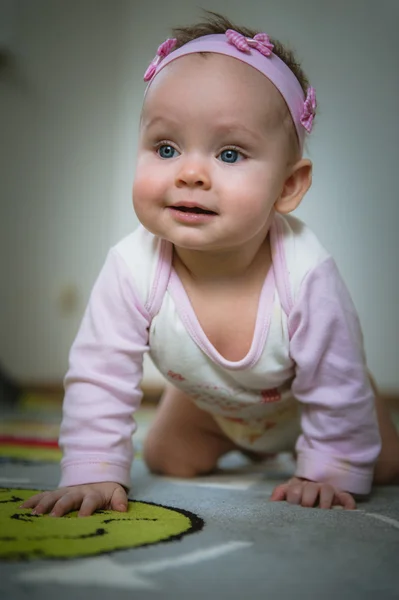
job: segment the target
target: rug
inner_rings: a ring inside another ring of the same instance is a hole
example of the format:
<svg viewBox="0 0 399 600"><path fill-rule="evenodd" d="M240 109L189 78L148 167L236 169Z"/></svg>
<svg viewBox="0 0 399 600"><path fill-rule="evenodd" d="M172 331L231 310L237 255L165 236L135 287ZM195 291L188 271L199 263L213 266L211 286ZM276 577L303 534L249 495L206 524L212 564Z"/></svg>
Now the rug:
<svg viewBox="0 0 399 600"><path fill-rule="evenodd" d="M141 600L234 599L299 598L348 599L352 600L397 599L399 586L399 487L380 487L354 511L309 509L269 501L273 487L293 473L294 464L290 455L280 455L264 464L252 464L240 454L233 452L223 458L216 474L191 480L153 476L138 455L133 464L132 471L133 487L129 496L129 512L124 514L105 511L88 518L77 518L75 512L62 520L47 516L32 518L27 511L19 509L20 500L36 490L55 489L59 479L59 461L49 455L38 458L27 443L19 457L4 451L0 462L1 512L0 533L0 595L13 600L37 600L56 594L58 600L66 600L71 597L107 600L117 592L119 600L137 598ZM37 441L51 441L60 415L59 409L32 409L27 406L3 420L0 433ZM151 414L137 415L141 421L134 445L140 447ZM26 429L16 426L18 422L31 423ZM39 426L35 432L33 421ZM40 448L46 453L50 448Z"/></svg>
<svg viewBox="0 0 399 600"><path fill-rule="evenodd" d="M31 461L48 461L59 462L61 455L58 445L59 428L61 416L61 402L59 397L50 397L33 394L24 394L14 409L9 407L3 411L3 418L0 424L0 460Z"/></svg>

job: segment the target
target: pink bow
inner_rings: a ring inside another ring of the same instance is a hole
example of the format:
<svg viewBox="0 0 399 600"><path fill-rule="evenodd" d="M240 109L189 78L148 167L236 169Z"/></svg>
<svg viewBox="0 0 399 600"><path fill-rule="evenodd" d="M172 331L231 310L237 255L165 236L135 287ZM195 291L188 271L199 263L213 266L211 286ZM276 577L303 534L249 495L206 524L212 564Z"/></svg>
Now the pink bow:
<svg viewBox="0 0 399 600"><path fill-rule="evenodd" d="M304 103L304 107L302 115L300 120L302 124L308 133L310 133L312 129L314 116L315 116L317 103L316 100L315 90L313 87L309 87L307 91L307 95L306 99Z"/></svg>
<svg viewBox="0 0 399 600"><path fill-rule="evenodd" d="M252 47L259 51L263 56L269 57L272 53L274 47L270 40L268 35L264 33L259 33L254 36L254 38L247 38L243 35L232 29L228 29L226 32L226 36L228 40L228 42L236 46L237 49L244 52L250 52L251 47Z"/></svg>
<svg viewBox="0 0 399 600"><path fill-rule="evenodd" d="M152 62L151 62L144 75L144 81L148 81L154 76L157 67L161 60L165 57L172 51L178 41L174 38L169 38L158 47L157 53Z"/></svg>

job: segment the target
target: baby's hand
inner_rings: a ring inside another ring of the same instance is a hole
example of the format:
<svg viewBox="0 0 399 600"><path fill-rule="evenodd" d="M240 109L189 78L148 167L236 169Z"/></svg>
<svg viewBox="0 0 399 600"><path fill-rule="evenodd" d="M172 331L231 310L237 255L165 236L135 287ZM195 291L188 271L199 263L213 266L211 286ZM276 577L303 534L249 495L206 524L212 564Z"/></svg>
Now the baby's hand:
<svg viewBox="0 0 399 600"><path fill-rule="evenodd" d="M300 505L304 507L310 507L319 506L320 508L329 509L335 506L341 506L346 509L356 509L356 504L354 498L350 493L338 490L328 483L319 483L296 477L293 477L287 482L276 487L273 492L271 498L272 501L280 501L285 500L290 503Z"/></svg>
<svg viewBox="0 0 399 600"><path fill-rule="evenodd" d="M41 493L31 497L22 504L20 508L33 508L32 514L40 515L51 511L51 516L60 517L71 511L75 510L79 510L78 517L89 516L97 510L102 509L114 510L124 512L127 510L127 495L125 490L119 483L112 482L97 483L80 485L61 488L53 491Z"/></svg>

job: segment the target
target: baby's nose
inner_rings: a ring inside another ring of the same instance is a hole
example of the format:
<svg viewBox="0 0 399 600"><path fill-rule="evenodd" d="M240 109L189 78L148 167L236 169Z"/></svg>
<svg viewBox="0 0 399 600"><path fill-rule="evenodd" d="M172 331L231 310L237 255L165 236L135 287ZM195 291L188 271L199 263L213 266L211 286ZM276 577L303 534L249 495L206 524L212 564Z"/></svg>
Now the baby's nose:
<svg viewBox="0 0 399 600"><path fill-rule="evenodd" d="M209 188L211 184L209 170L205 164L205 161L198 159L188 159L183 161L182 162L181 167L176 177L176 183L177 187L182 187L186 186L191 187L197 187L205 189Z"/></svg>

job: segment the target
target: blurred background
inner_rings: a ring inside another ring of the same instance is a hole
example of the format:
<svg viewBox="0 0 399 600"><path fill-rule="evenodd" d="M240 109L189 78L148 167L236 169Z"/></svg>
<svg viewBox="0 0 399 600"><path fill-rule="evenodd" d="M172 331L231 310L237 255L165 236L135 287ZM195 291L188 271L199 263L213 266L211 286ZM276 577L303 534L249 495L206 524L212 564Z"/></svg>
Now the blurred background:
<svg viewBox="0 0 399 600"><path fill-rule="evenodd" d="M383 393L394 394L399 391L398 244L399 201L398 194L399 144L399 0L269 0L261 2L257 0L162 0L0 0L0 365L12 381L24 386L60 386L68 365L68 354L92 287L110 246L138 226L131 202L139 115L145 86L142 77L159 44L170 35L170 27L199 20L202 8L221 12L234 21L265 31L295 49L317 93L320 111L314 131L308 144L307 153L314 163L314 183L297 214L310 225L336 259L361 317L369 365ZM158 388L163 379L147 359L143 387Z"/></svg>

